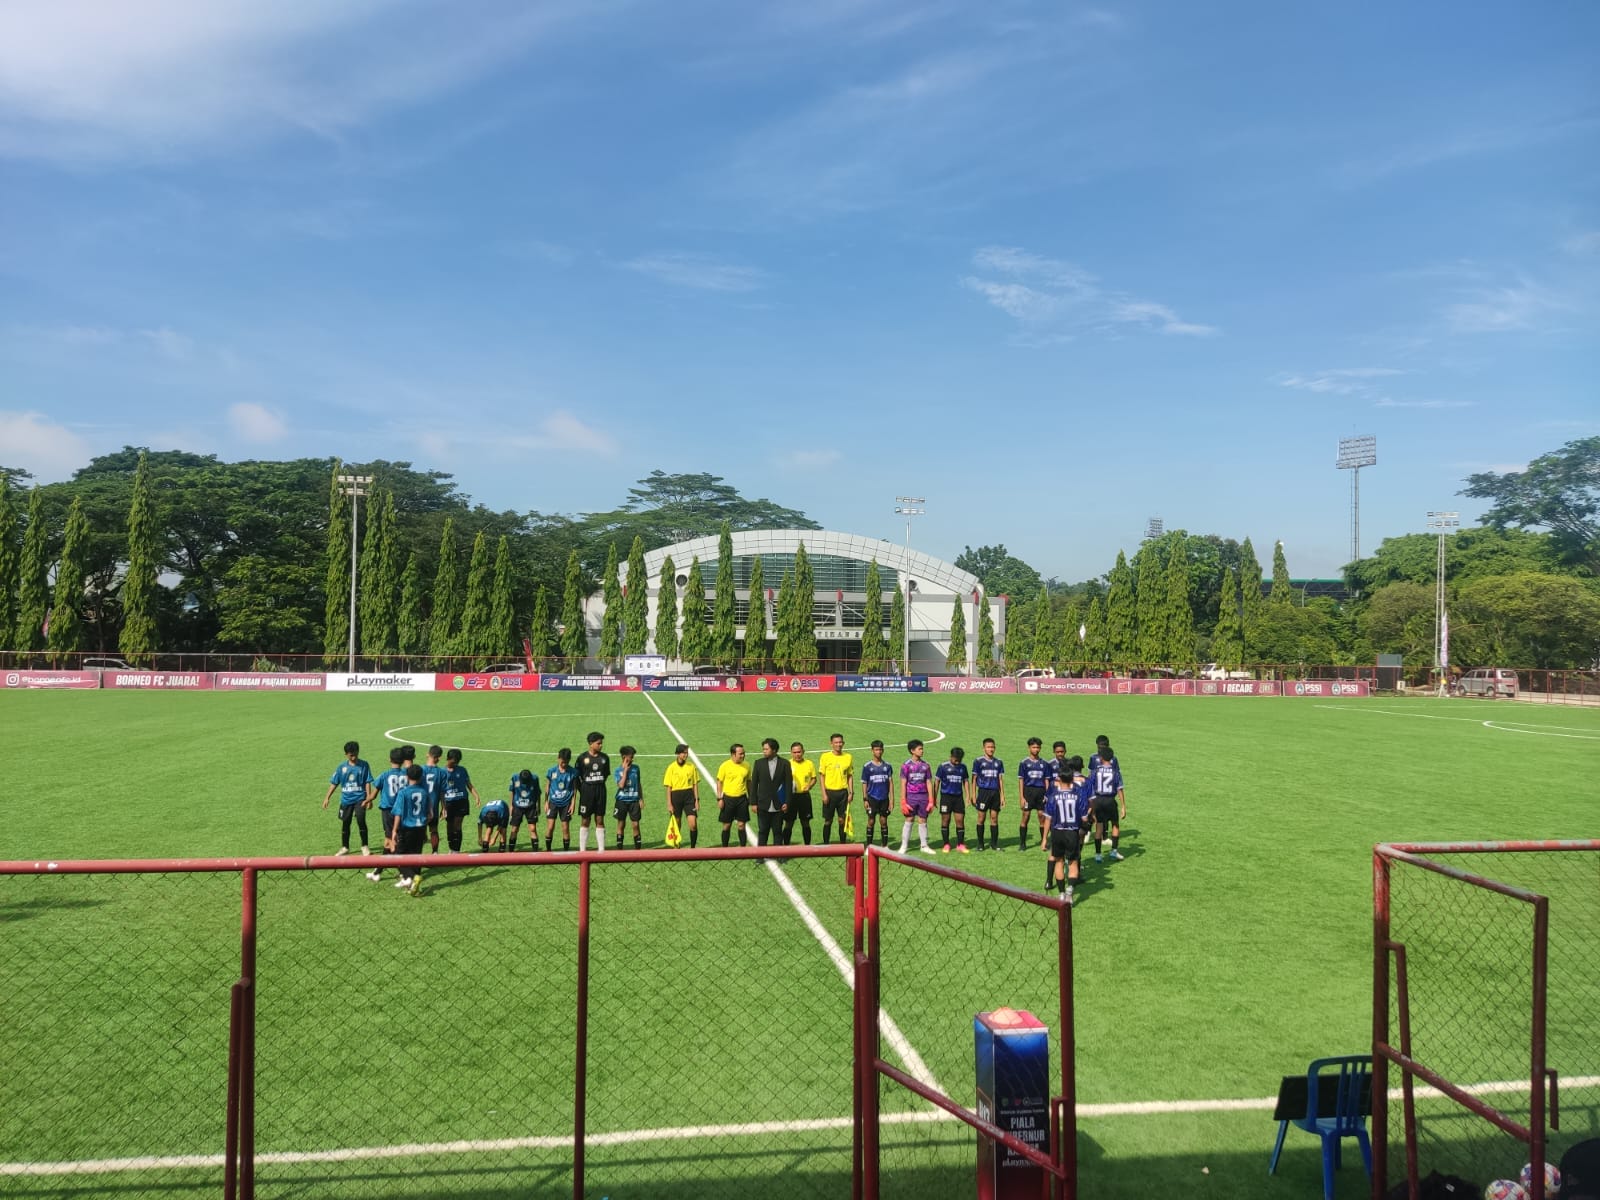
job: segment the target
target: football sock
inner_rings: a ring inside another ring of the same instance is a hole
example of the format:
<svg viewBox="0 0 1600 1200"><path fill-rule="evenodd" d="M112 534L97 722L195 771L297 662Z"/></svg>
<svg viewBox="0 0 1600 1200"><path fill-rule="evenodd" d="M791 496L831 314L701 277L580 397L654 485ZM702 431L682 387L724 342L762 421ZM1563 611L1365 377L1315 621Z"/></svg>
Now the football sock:
<svg viewBox="0 0 1600 1200"><path fill-rule="evenodd" d="M1020 827L1019 834L1019 849L1026 849L1027 826L1025 824Z"/></svg>
<svg viewBox="0 0 1600 1200"><path fill-rule="evenodd" d="M569 836L565 835L563 837L563 846L564 850L569 850L571 845Z"/></svg>
<svg viewBox="0 0 1600 1200"><path fill-rule="evenodd" d="M1117 852L1119 840L1119 835L1114 834L1110 839L1113 852Z"/></svg>
<svg viewBox="0 0 1600 1200"><path fill-rule="evenodd" d="M545 847L548 852L553 849L553 834L549 834L545 840Z"/></svg>
<svg viewBox="0 0 1600 1200"><path fill-rule="evenodd" d="M509 841L506 848L510 851L515 851L517 843L517 839L514 835Z"/></svg>
<svg viewBox="0 0 1600 1200"><path fill-rule="evenodd" d="M830 843L831 837L832 825L831 821L826 821L823 826L822 837L822 844L826 845Z"/></svg>
<svg viewBox="0 0 1600 1200"><path fill-rule="evenodd" d="M1047 878L1046 887L1047 889L1054 885L1054 874L1055 864L1052 859L1047 866Z"/></svg>
<svg viewBox="0 0 1600 1200"><path fill-rule="evenodd" d="M698 831L697 827L690 830L690 842L691 848L695 848L697 846L698 838Z"/></svg>
<svg viewBox="0 0 1600 1200"><path fill-rule="evenodd" d="M633 840L633 845L635 849L642 849L642 838L639 836L635 836Z"/></svg>
<svg viewBox="0 0 1600 1200"><path fill-rule="evenodd" d="M579 829L579 847L580 851L586 851L588 844L588 827L584 826Z"/></svg>
<svg viewBox="0 0 1600 1200"><path fill-rule="evenodd" d="M948 847L950 838L950 821L947 819L941 822L941 834L944 844Z"/></svg>
<svg viewBox="0 0 1600 1200"><path fill-rule="evenodd" d="M802 821L802 834L804 844L808 845L812 844L812 829L810 821Z"/></svg>
<svg viewBox="0 0 1600 1200"><path fill-rule="evenodd" d="M597 851L604 851L605 847L605 830L601 827L597 826L594 831L596 838L596 847Z"/></svg>
<svg viewBox="0 0 1600 1200"><path fill-rule="evenodd" d="M724 848L729 847L730 837L730 828L724 827L721 833L721 843Z"/></svg>
<svg viewBox="0 0 1600 1200"><path fill-rule="evenodd" d="M1097 857L1100 856L1102 849L1102 839L1099 837L1095 837L1095 852Z"/></svg>

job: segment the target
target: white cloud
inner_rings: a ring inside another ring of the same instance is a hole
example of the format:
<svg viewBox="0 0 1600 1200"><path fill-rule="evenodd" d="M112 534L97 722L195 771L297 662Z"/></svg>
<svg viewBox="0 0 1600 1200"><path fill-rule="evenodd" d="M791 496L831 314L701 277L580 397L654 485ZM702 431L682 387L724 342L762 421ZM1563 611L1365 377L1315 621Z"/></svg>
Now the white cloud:
<svg viewBox="0 0 1600 1200"><path fill-rule="evenodd" d="M1373 407L1392 408L1444 409L1455 409L1475 406L1475 401L1430 399L1414 400L1397 399L1386 397L1380 397L1373 402Z"/></svg>
<svg viewBox="0 0 1600 1200"><path fill-rule="evenodd" d="M235 435L249 443L270 443L280 439L287 433L287 426L279 414L258 404L242 402L231 406L228 412L229 421Z"/></svg>
<svg viewBox="0 0 1600 1200"><path fill-rule="evenodd" d="M1183 321L1168 306L1146 301L1118 302L1112 306L1111 316L1114 321L1152 326L1163 333L1190 336L1211 336L1218 332L1216 327Z"/></svg>
<svg viewBox="0 0 1600 1200"><path fill-rule="evenodd" d="M1534 329L1545 315L1565 306L1554 294L1540 285L1527 281L1521 281L1514 285L1478 288L1464 294L1463 299L1446 307L1442 315L1451 332L1460 334L1514 332Z"/></svg>
<svg viewBox="0 0 1600 1200"><path fill-rule="evenodd" d="M1371 394L1375 390L1371 380L1406 374L1400 369L1381 367L1356 367L1332 369L1302 374L1282 374L1274 380L1281 386L1320 394L1359 395Z"/></svg>
<svg viewBox="0 0 1600 1200"><path fill-rule="evenodd" d="M162 355L174 361L183 361L189 357L193 349L193 343L191 339L169 328L164 327L139 331L140 336L145 339Z"/></svg>
<svg viewBox="0 0 1600 1200"><path fill-rule="evenodd" d="M605 430L589 425L570 412L558 409L551 412L539 422L534 444L610 456L617 454L620 448L617 440Z"/></svg>
<svg viewBox="0 0 1600 1200"><path fill-rule="evenodd" d="M766 275L758 269L728 262L708 256L684 252L661 252L640 257L621 264L624 269L646 275L675 286L719 292L746 292L758 289L765 285Z"/></svg>
<svg viewBox="0 0 1600 1200"><path fill-rule="evenodd" d="M38 412L0 411L0 444L5 465L26 470L43 482L62 480L87 463L91 456L89 445L79 434Z"/></svg>

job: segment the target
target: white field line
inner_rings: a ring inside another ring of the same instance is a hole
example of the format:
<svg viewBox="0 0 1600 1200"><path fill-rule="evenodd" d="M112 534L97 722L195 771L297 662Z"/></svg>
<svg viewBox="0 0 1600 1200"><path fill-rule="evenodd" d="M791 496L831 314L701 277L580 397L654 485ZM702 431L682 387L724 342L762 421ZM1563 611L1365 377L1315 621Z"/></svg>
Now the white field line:
<svg viewBox="0 0 1600 1200"><path fill-rule="evenodd" d="M852 960L832 937L777 863L767 862L766 866L808 929L821 945L843 978L847 987L854 988L854 966ZM889 1014L880 1007L880 1024L886 1039L905 1065L907 1072L924 1085L948 1095ZM643 696L679 743L687 744L687 740L677 729L648 692ZM692 748L690 753L703 779L710 781L716 779ZM756 843L756 835L746 827L746 835L752 845Z"/></svg>
<svg viewBox="0 0 1600 1200"><path fill-rule="evenodd" d="M571 1135L409 1144L316 1151L258 1152L256 1164L281 1165L355 1162L440 1155L527 1150L564 1150L571 1147ZM853 1117L845 1117L620 1131L587 1135L585 1144L592 1147L853 1129ZM216 1169L224 1165L223 1154L138 1157L60 1162L0 1163L0 1177L92 1175L149 1170ZM1211 1112L1272 1111L1276 1098L1156 1101L1078 1105L1079 1119L1119 1116L1182 1115ZM956 1121L941 1109L881 1114L883 1125L912 1125ZM1526 1081L1493 1081L1464 1088L1474 1095L1523 1093L1529 1086ZM1578 1076L1561 1080L1566 1088L1600 1087L1600 1076ZM1439 1098L1440 1093L1421 1085L1415 1091L1419 1099ZM1401 1087L1390 1088L1389 1100L1403 1100Z"/></svg>
<svg viewBox="0 0 1600 1200"><path fill-rule="evenodd" d="M1426 720L1459 722L1473 724L1496 731L1523 734L1534 736L1558 737L1579 740L1600 740L1600 734L1583 732L1555 732L1563 730L1572 730L1580 728L1568 725L1551 725L1457 716L1449 716L1408 711L1326 704L1315 706L1324 710L1395 715Z"/></svg>

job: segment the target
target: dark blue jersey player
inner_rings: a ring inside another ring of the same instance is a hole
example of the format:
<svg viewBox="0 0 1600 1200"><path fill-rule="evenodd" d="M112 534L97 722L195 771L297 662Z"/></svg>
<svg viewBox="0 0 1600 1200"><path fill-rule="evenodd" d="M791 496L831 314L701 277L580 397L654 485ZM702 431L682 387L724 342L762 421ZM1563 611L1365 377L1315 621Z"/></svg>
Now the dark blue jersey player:
<svg viewBox="0 0 1600 1200"><path fill-rule="evenodd" d="M1060 760L1044 810L1046 821L1045 849L1048 856L1046 891L1054 887L1068 904L1072 903L1074 885L1078 882L1082 842L1082 831L1090 816L1088 784L1078 772L1082 766L1081 757Z"/></svg>
<svg viewBox="0 0 1600 1200"><path fill-rule="evenodd" d="M1027 756L1019 762L1017 774L1020 788L1020 810L1019 848L1025 849L1030 813L1039 813L1038 822L1042 831L1044 824L1044 803L1053 775L1051 763L1040 756L1043 741L1038 737L1030 737L1027 742Z"/></svg>
<svg viewBox="0 0 1600 1200"><path fill-rule="evenodd" d="M1003 805L1006 774L1004 762L995 756L995 740L986 737L983 741L983 754L973 763L974 807L977 813L977 849L985 849L985 829L987 824L994 849L998 850L998 812Z"/></svg>
<svg viewBox="0 0 1600 1200"><path fill-rule="evenodd" d="M874 740L870 746L871 758L861 767L859 776L868 817L866 844L871 844L875 824L881 822L881 845L887 848L889 835L889 815L894 767L883 760L884 746L882 740Z"/></svg>

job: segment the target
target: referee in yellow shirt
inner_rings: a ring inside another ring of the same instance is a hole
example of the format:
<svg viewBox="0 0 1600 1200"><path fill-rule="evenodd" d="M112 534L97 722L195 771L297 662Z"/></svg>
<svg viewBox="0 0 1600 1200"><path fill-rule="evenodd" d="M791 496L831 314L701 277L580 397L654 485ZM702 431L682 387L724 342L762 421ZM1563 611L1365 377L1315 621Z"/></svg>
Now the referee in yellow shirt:
<svg viewBox="0 0 1600 1200"><path fill-rule="evenodd" d="M730 826L738 824L740 847L746 844L746 831L749 819L749 796L751 768L745 761L745 749L742 744L736 743L730 746L729 758L717 770L715 788L719 806L722 846L728 847L730 838Z"/></svg>
<svg viewBox="0 0 1600 1200"><path fill-rule="evenodd" d="M812 791L818 777L817 766L805 757L803 744L797 741L791 744L791 773L793 784L793 792L783 831L783 845L791 844L794 824L798 818L801 825L804 844L811 845L813 810Z"/></svg>
<svg viewBox="0 0 1600 1200"><path fill-rule="evenodd" d="M667 766L663 779L670 811L688 831L690 848L697 847L697 820L699 801L699 773L695 765L688 761L688 745L679 743L675 750L675 760Z"/></svg>
<svg viewBox="0 0 1600 1200"><path fill-rule="evenodd" d="M830 738L830 750L821 754L818 763L824 789L822 842L826 845L830 840L832 825L835 815L839 819L841 844L849 840L844 833L845 816L853 799L853 755L843 750L844 738L841 733L834 733Z"/></svg>

